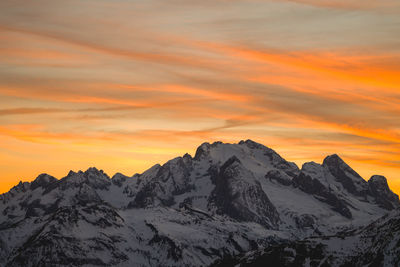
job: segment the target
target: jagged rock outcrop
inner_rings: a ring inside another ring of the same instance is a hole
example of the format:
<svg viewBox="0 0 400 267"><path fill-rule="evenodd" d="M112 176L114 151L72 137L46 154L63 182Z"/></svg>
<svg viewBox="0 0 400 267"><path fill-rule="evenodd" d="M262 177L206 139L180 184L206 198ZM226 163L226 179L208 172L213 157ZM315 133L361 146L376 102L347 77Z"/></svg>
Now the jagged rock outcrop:
<svg viewBox="0 0 400 267"><path fill-rule="evenodd" d="M299 175L293 178L291 183L294 187L298 188L307 193L312 195L320 201L324 202L330 206L333 210L339 213L343 216L349 219L353 217L352 210L357 211L356 205L362 205L362 202L373 203L378 203L381 208L389 210L399 206L399 201L397 195L393 194L390 190L385 179L377 176L369 182L365 180L338 156L337 154L325 157L322 165L313 162L305 163L302 168ZM269 173L270 178L285 183L282 178L279 178L278 174L273 175Z"/></svg>
<svg viewBox="0 0 400 267"><path fill-rule="evenodd" d="M399 197L391 191L388 185L386 178L383 176L377 175L373 175L368 181L368 188L370 195L372 195L380 206L388 210L391 210L400 207L399 202Z"/></svg>
<svg viewBox="0 0 400 267"><path fill-rule="evenodd" d="M332 191L330 187L324 186L318 179L312 178L309 174L308 176L305 172L301 172L298 176L293 179L293 185L298 188L307 193L312 195L321 201L326 203L331 206L333 210L339 213L347 218L352 218L351 210L347 207L345 202L335 195Z"/></svg>
<svg viewBox="0 0 400 267"><path fill-rule="evenodd" d="M323 162L322 166L329 170L330 174L332 174L336 181L337 181L342 185L345 190L354 195L357 195L365 198L368 191L368 187L366 181L356 172L341 159L338 155L334 154L325 158Z"/></svg>
<svg viewBox="0 0 400 267"><path fill-rule="evenodd" d="M246 221L259 223L269 228L276 228L279 221L279 215L276 209L270 201L257 180L252 176L251 172L245 169L238 158L234 156L225 162L222 166L215 182L216 184L215 188L211 194L210 206L215 206L218 214L227 215L234 219L241 221Z"/></svg>
<svg viewBox="0 0 400 267"><path fill-rule="evenodd" d="M275 181L283 185L287 186L292 185L293 181L293 177L291 177L287 174L284 172L277 170L270 170L265 176L265 178L270 180L271 181Z"/></svg>
<svg viewBox="0 0 400 267"><path fill-rule="evenodd" d="M38 187L46 188L49 185L57 181L58 180L54 177L47 174L41 174L30 184L30 188L31 190L35 190Z"/></svg>
<svg viewBox="0 0 400 267"><path fill-rule="evenodd" d="M160 203L165 206L172 206L175 202L173 196L180 195L193 189L193 185L190 180L190 178L192 167L192 159L190 155L187 154L183 157L177 158L168 162L159 168L156 175L147 181L147 183L143 185L137 193L134 200L129 205L129 207L143 208Z"/></svg>

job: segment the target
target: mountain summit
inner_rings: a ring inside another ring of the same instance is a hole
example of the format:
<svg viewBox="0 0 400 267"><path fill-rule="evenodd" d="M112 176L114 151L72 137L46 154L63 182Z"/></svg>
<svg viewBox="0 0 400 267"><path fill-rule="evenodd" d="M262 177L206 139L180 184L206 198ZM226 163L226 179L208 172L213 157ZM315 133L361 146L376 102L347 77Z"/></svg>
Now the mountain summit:
<svg viewBox="0 0 400 267"><path fill-rule="evenodd" d="M136 174L131 177L118 173L111 178L101 170L94 168L77 172L70 171L67 176L59 180L47 174L41 174L32 183L22 182L0 197L0 266L81 266L85 265L106 266L199 266L232 264L252 265L274 257L275 266L317 266L324 261L327 266L382 264L393 266L399 263L398 243L400 238L399 224L399 197L390 190L385 177L377 175L366 181L337 155L332 155L325 158L322 164L313 162L305 163L300 170L297 165L287 161L272 149L250 140L232 144L219 142L203 144L197 148L194 158L188 154L173 159L162 165L157 164L141 174ZM336 237L341 236L348 247L345 254L340 251ZM366 237L368 232L376 233L376 239Z"/></svg>

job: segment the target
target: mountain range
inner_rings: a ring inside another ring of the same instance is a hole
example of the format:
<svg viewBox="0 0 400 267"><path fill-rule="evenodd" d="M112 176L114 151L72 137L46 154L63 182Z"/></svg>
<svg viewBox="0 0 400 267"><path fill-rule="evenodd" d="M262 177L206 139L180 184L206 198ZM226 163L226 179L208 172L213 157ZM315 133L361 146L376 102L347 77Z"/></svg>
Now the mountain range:
<svg viewBox="0 0 400 267"><path fill-rule="evenodd" d="M272 149L250 140L233 144L218 142L204 143L198 147L194 157L188 154L173 159L162 165L157 164L141 174L136 174L131 177L118 173L111 177L102 171L92 167L85 171L71 172L61 180L47 174L41 174L32 182L21 182L6 193L0 195L0 266L400 266L400 198L390 190L385 177L376 174L366 181L336 154L326 157L322 164L307 162L300 169L295 163L287 161Z"/></svg>

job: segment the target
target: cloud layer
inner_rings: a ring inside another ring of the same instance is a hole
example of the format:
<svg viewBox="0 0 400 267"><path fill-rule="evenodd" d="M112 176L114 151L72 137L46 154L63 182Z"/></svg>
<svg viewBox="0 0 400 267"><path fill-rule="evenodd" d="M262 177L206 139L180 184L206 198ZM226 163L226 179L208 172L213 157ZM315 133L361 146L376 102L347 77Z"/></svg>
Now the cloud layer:
<svg viewBox="0 0 400 267"><path fill-rule="evenodd" d="M120 0L116 1L94 0L83 1L72 0L61 4L46 0L35 1L5 0L0 3L0 169L2 173L0 192L6 191L19 180L30 180L42 170L61 177L67 172L67 168L83 169L93 164L111 173L122 170L130 175L177 155L192 151L202 142L219 140L233 142L250 138L276 149L282 156L299 164L311 160L320 161L329 153L339 153L367 179L376 172L386 175L391 186L400 193L400 42L400 6L397 1L256 1L246 0L224 1L152 1Z"/></svg>

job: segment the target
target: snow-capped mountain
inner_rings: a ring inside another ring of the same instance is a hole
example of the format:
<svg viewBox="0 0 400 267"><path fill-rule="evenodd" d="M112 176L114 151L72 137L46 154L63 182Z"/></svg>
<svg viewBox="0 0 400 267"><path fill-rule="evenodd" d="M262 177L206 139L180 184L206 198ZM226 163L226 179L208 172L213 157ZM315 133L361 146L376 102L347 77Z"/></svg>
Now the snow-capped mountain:
<svg viewBox="0 0 400 267"><path fill-rule="evenodd" d="M233 257L229 255L222 259L216 261L212 266L313 266L385 266L389 267L396 266L400 266L400 209L397 210L364 227L354 229L337 233L333 235L325 236L313 236L300 240L288 240L272 243L261 249L252 250Z"/></svg>
<svg viewBox="0 0 400 267"><path fill-rule="evenodd" d="M305 163L300 170L294 163L285 160L273 150L255 142L248 140L233 144L219 142L201 144L193 158L188 154L171 160L163 165L156 165L141 174L136 174L131 177L118 173L111 178L102 171L95 168L77 172L70 171L67 176L59 180L47 174L41 174L32 183L22 182L0 197L0 266L190 266L222 265L231 263L254 264L266 259L268 255L281 255L280 265L299 266L324 260L323 256L329 257L328 265L339 266L345 262L354 266L366 264L365 256L385 264L399 263L398 255L399 239L399 197L389 189L384 176L373 176L368 182L361 177L337 155L328 156L322 163ZM304 260L291 261L291 257L296 259L301 249ZM339 248L342 244L348 247L342 255ZM322 256L311 253L317 246ZM364 254L359 253L361 246Z"/></svg>

